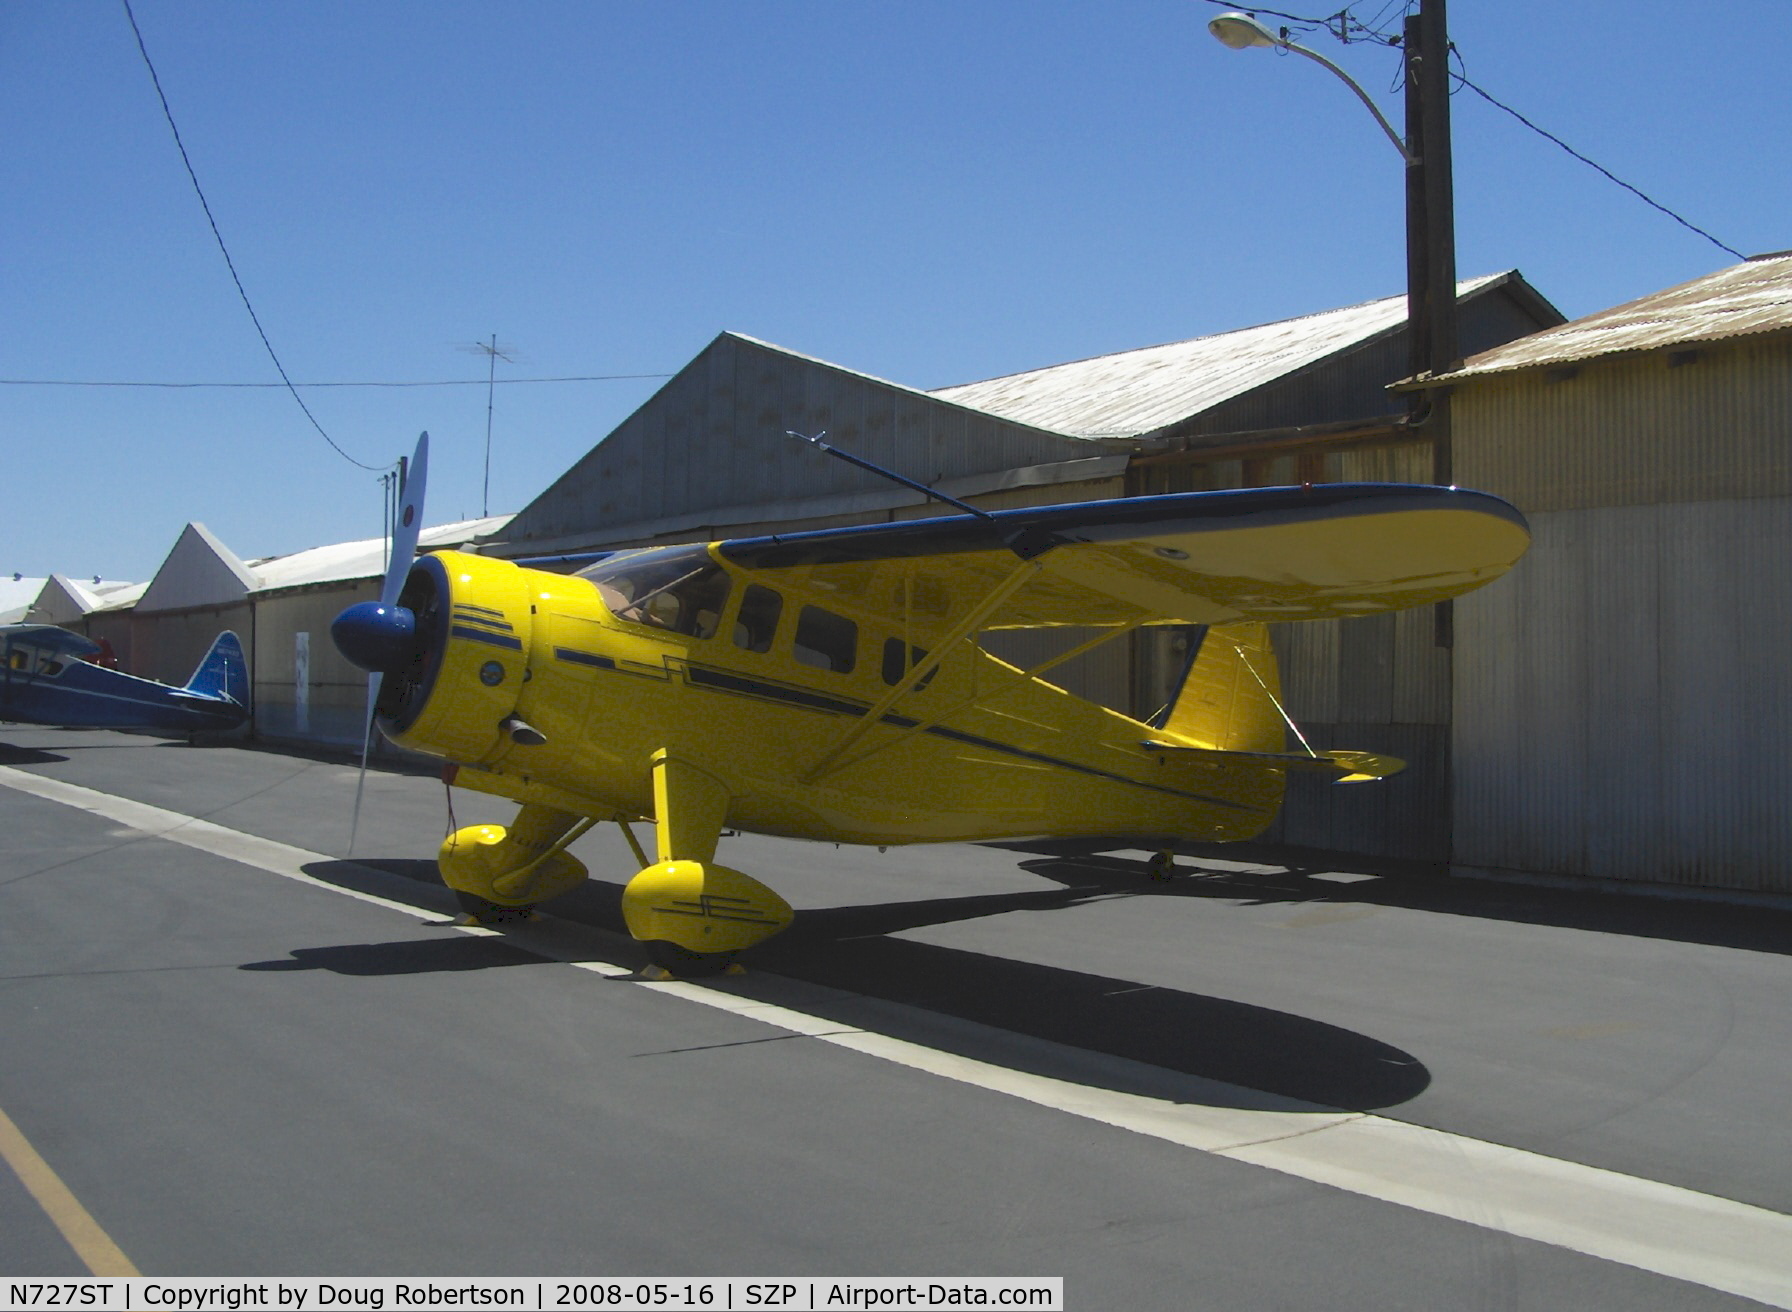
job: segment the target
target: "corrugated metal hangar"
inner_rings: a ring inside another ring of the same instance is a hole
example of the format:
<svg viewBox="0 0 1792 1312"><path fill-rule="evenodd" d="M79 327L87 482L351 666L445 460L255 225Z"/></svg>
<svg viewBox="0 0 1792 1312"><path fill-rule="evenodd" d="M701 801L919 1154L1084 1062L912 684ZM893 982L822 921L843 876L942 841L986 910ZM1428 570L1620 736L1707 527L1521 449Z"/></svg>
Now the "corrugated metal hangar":
<svg viewBox="0 0 1792 1312"><path fill-rule="evenodd" d="M1531 518L1536 546L1508 580L1456 603L1453 646L1428 611L1287 627L1277 634L1288 708L1314 746L1363 748L1407 757L1407 773L1368 788L1294 787L1273 838L1290 846L1507 872L1792 893L1791 768L1772 747L1792 729L1792 693L1773 665L1792 639L1792 368L1792 255L1763 258L1570 324L1515 272L1461 284L1462 368L1416 385L1453 388L1456 480L1507 497ZM426 546L476 541L487 554L518 557L932 516L941 508L916 493L829 459L786 433L827 433L829 442L986 509L1184 490L1363 480L1430 481L1432 441L1398 394L1406 365L1404 296L1267 325L928 392L725 332L517 516L430 531ZM257 736L338 744L357 741L365 684L328 643L328 619L377 587L379 541L244 564L194 524L149 588L93 594L52 578L38 605L112 643L135 672L180 682L217 627L244 628L254 673ZM1166 700L1186 635L1157 630L1110 644L1050 674L1070 690L1142 715ZM1076 644L1086 634L990 638L995 652L1027 663Z"/></svg>
<svg viewBox="0 0 1792 1312"><path fill-rule="evenodd" d="M1462 482L1507 497L1529 516L1535 545L1508 580L1461 603L1455 700L1455 862L1472 867L1792 892L1792 686L1784 656L1792 647L1792 252L1760 258L1472 357L1439 384L1454 387L1456 473Z"/></svg>

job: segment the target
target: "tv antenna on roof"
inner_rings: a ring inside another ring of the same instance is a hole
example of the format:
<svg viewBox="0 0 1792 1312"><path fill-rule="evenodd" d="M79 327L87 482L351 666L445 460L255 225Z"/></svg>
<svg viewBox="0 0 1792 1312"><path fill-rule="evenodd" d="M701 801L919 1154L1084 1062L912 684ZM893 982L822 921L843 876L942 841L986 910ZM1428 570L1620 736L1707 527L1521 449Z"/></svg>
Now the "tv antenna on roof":
<svg viewBox="0 0 1792 1312"><path fill-rule="evenodd" d="M516 347L506 345L500 346L495 333L488 342L476 342L459 348L472 353L485 355L488 359L488 407L481 517L489 516L489 491L493 404L495 388L495 366L499 360L515 364L517 357Z"/></svg>

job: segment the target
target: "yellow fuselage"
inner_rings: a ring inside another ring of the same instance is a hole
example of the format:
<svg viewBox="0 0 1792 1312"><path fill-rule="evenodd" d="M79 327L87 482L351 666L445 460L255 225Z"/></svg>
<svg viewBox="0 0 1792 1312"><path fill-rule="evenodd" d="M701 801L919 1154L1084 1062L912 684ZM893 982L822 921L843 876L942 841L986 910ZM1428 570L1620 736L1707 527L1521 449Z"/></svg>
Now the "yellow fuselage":
<svg viewBox="0 0 1792 1312"><path fill-rule="evenodd" d="M1230 841L1254 836L1271 821L1281 798L1283 771L1151 750L1143 744L1166 733L1028 676L963 639L947 646L931 674L889 700L908 674L902 658L926 638L855 612L847 602L785 584L775 631L750 635L742 611L751 582L764 595L763 583L715 560L730 576L726 603L697 636L619 617L615 600L589 581L457 552L433 556L448 594L440 599L445 643L417 709L389 732L399 744L455 761L462 785L593 816L654 817L650 761L663 753L714 776L728 791L727 828L865 845L1089 834ZM856 653L829 662L796 643L798 623L818 608L850 624ZM514 716L545 740L522 742L502 724Z"/></svg>

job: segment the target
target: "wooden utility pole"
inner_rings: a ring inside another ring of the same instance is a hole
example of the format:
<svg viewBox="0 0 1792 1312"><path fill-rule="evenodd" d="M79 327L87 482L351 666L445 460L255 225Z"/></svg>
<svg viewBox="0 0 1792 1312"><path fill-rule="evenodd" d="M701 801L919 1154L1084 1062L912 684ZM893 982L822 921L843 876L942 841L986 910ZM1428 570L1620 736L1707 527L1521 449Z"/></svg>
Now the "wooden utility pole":
<svg viewBox="0 0 1792 1312"><path fill-rule="evenodd" d="M1423 0L1418 11L1404 20L1406 144L1411 161L1407 168L1408 312L1411 375L1415 377L1445 372L1460 363L1457 323L1456 271L1448 66L1449 51L1445 0ZM1433 481L1441 486L1453 483L1449 394L1447 387L1412 393L1412 419L1433 440Z"/></svg>
<svg viewBox="0 0 1792 1312"><path fill-rule="evenodd" d="M1426 0L1404 22L1408 279L1409 376L1416 378L1446 372L1460 363L1448 65L1449 49L1445 0ZM1440 486L1454 485L1450 388L1437 387L1409 392L1409 423L1430 440L1433 455L1431 481ZM1446 601L1435 608L1435 643L1440 647L1453 647L1453 605Z"/></svg>

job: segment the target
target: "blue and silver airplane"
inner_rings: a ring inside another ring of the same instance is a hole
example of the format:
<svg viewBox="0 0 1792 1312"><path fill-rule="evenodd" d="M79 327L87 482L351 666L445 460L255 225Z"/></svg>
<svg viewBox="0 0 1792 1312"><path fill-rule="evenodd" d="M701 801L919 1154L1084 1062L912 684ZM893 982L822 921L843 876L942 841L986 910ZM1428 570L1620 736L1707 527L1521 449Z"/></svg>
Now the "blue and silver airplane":
<svg viewBox="0 0 1792 1312"><path fill-rule="evenodd" d="M0 720L66 727L147 729L178 734L234 728L247 718L250 695L246 661L237 634L226 630L216 639L187 685L179 688L102 667L87 660L103 649L85 637L49 624L0 625Z"/></svg>

